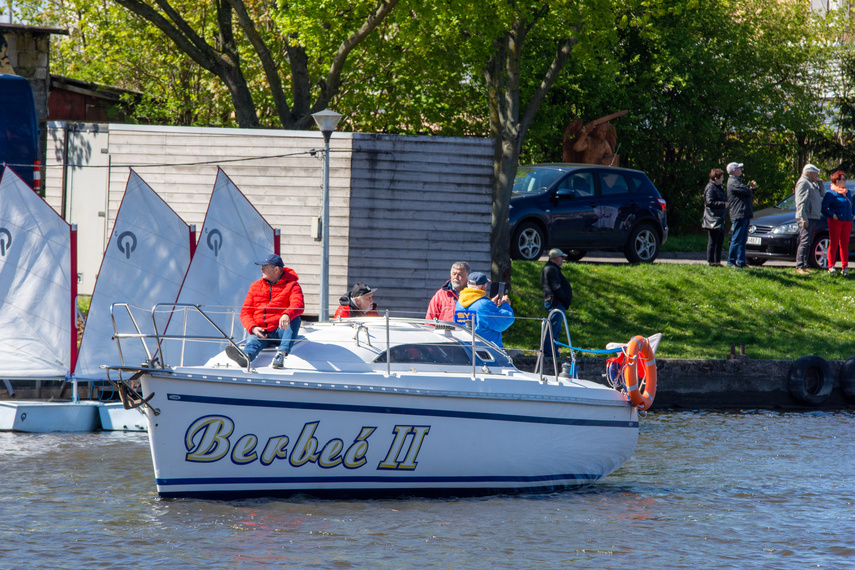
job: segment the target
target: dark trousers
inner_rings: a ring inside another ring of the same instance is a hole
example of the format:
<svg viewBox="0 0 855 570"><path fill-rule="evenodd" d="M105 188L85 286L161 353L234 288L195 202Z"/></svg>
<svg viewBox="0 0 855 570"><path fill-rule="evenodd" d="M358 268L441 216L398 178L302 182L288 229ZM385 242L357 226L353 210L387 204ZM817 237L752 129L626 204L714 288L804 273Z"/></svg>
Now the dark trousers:
<svg viewBox="0 0 855 570"><path fill-rule="evenodd" d="M811 245L811 236L813 235L815 226L818 220L810 219L807 222L806 227L799 226L799 240L797 249L796 264L796 268L808 268Z"/></svg>
<svg viewBox="0 0 855 570"><path fill-rule="evenodd" d="M553 350L556 357L559 353L559 347L553 343L559 340L559 336L563 328L563 315L566 309L561 303L556 303L545 307L551 312L554 309L558 309L560 313L556 312L550 316L549 321L550 327L552 331L552 338L547 337L544 342L544 356L551 359L553 355Z"/></svg>
<svg viewBox="0 0 855 570"><path fill-rule="evenodd" d="M711 263L720 263L724 237L724 228L717 229L712 229L708 230L707 262Z"/></svg>

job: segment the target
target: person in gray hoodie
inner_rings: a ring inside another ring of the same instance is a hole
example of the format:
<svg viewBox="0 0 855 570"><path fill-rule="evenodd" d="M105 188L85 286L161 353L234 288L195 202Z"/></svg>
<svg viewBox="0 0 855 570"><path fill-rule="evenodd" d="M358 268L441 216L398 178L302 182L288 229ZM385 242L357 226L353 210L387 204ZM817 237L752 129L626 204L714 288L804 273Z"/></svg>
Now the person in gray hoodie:
<svg viewBox="0 0 855 570"><path fill-rule="evenodd" d="M811 239L815 231L815 227L822 214L823 185L819 179L819 168L812 164L805 164L802 173L795 186L796 219L799 227L799 236L796 259L796 273L806 275L812 273L808 266L808 261L810 253Z"/></svg>

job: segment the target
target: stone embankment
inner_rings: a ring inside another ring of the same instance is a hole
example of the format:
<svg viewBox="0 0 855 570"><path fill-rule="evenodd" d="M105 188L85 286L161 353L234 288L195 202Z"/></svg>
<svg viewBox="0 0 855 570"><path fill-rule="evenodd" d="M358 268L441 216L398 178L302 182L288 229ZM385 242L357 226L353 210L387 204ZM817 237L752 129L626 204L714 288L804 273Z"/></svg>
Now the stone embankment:
<svg viewBox="0 0 855 570"><path fill-rule="evenodd" d="M767 360L756 360L739 358L731 360L657 359L657 390L652 410L675 409L723 409L834 410L855 408L855 401L847 401L842 389L839 376L844 361L827 361L830 378L826 378L825 382L833 382L833 388L823 403L816 405L806 404L795 398L790 389L790 373L797 361ZM584 358L577 359L577 377L605 384L606 358ZM520 370L533 371L536 363L535 357L516 357L515 361ZM815 391L823 379L817 378L817 370L812 370L805 375L808 392ZM551 371L551 365L546 369Z"/></svg>

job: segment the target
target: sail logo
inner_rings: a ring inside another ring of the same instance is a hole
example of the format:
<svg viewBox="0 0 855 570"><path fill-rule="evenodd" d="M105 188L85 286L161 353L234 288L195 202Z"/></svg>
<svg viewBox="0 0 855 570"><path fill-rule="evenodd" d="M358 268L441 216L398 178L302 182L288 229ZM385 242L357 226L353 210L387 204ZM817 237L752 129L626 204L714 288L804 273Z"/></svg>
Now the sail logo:
<svg viewBox="0 0 855 570"><path fill-rule="evenodd" d="M5 228L0 228L0 256L4 257L9 250L11 246L12 241L12 237L10 231Z"/></svg>
<svg viewBox="0 0 855 570"><path fill-rule="evenodd" d="M184 441L186 452L185 461L196 463L213 463L227 458L235 465L259 464L265 467L275 463L286 464L296 468L311 464L326 469L341 467L349 470L361 468L368 463L369 437L378 429L373 426L361 426L353 439L346 437L334 437L326 441L316 436L321 421L306 422L295 439L285 434L277 434L265 439L251 433L235 434L235 422L226 416L212 415L201 417L192 422L185 435ZM418 464L417 458L431 426L395 425L392 431L392 440L388 448L383 446L383 460L376 466L376 470L390 470L415 471Z"/></svg>
<svg viewBox="0 0 855 570"><path fill-rule="evenodd" d="M216 258L223 245L223 238L221 232L216 229L212 229L208 234L206 242L208 247L212 250Z"/></svg>
<svg viewBox="0 0 855 570"><path fill-rule="evenodd" d="M125 231L118 235L116 242L119 251L123 253L128 260L132 252L136 249L137 243L137 239L134 233L130 231Z"/></svg>

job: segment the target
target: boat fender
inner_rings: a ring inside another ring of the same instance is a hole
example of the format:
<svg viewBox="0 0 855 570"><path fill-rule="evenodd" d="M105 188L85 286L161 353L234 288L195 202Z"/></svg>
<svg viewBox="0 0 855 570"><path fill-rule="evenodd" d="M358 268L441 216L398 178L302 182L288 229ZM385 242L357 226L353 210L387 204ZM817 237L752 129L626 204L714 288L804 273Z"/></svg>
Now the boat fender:
<svg viewBox="0 0 855 570"><path fill-rule="evenodd" d="M855 403L855 355L844 361L844 362L840 369L839 378L839 385L847 402L851 403Z"/></svg>
<svg viewBox="0 0 855 570"><path fill-rule="evenodd" d="M626 364L624 368L624 382L628 396L632 404L642 410L649 410L655 398L657 379L657 371L654 351L647 339L638 335L631 339L626 348ZM640 386L639 375L639 364L643 370L644 386Z"/></svg>
<svg viewBox="0 0 855 570"><path fill-rule="evenodd" d="M814 355L800 357L791 365L788 376L788 388L791 395L794 399L806 405L817 406L825 402L833 389L833 380L828 363L821 357Z"/></svg>

